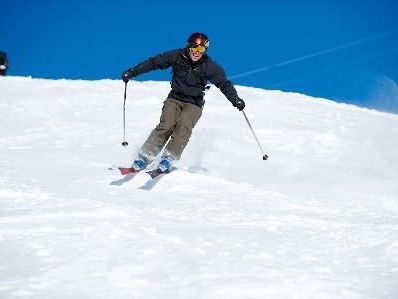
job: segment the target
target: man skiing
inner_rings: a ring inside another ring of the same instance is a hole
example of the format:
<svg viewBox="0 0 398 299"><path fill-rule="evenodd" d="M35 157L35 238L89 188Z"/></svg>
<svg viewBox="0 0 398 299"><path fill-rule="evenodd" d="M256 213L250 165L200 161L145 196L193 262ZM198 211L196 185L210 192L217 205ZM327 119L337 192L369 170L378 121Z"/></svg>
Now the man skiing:
<svg viewBox="0 0 398 299"><path fill-rule="evenodd" d="M122 73L122 80L127 83L132 78L150 71L172 67L171 91L164 103L159 123L149 136L141 148L137 157L134 161L132 167L136 171L143 170L155 159L166 144L158 168L162 172L169 172L174 161L179 159L188 142L194 127L201 116L204 103L204 94L207 81L213 83L240 112L245 108L245 102L239 98L236 90L233 85L226 77L224 70L206 54L209 44L209 39L205 34L197 32L190 35L184 48L169 51L150 58L127 70Z"/></svg>

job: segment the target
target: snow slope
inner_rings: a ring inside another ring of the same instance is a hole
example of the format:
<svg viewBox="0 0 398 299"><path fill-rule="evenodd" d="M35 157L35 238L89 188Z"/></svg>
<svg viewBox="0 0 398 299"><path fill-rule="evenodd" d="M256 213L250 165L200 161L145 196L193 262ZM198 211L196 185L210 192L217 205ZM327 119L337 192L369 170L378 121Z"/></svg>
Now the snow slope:
<svg viewBox="0 0 398 299"><path fill-rule="evenodd" d="M127 135L130 146L122 148L122 116L123 82L109 80L91 81L47 80L4 76L0 81L1 124L0 131L0 298L398 298L398 116L291 93L239 87L238 92L247 102L246 112L270 159L265 162L242 115L214 87L207 93L204 112L176 170L152 185L142 173L132 179L121 177L111 166L130 165L136 151L156 124L170 85L166 82L133 82L129 84L127 98Z"/></svg>

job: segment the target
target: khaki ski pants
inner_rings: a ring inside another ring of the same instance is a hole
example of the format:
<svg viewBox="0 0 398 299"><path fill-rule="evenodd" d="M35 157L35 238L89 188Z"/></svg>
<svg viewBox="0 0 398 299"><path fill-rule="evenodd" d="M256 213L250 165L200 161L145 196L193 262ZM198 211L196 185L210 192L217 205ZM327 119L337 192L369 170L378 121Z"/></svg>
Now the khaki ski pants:
<svg viewBox="0 0 398 299"><path fill-rule="evenodd" d="M166 145L163 156L178 161L190 138L192 131L202 114L202 109L193 104L181 102L172 98L167 98L164 102L159 124L156 127L151 133L142 147L140 153L140 155L144 156L149 162L155 159L164 146Z"/></svg>

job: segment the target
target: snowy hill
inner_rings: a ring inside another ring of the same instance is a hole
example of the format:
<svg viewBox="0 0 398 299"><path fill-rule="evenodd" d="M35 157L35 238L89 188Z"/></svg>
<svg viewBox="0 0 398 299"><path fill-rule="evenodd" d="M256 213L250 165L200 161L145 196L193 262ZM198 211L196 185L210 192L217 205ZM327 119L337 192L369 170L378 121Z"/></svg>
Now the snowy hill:
<svg viewBox="0 0 398 299"><path fill-rule="evenodd" d="M215 87L208 92L204 112L178 165L179 169L164 177L155 185L150 185L144 173L132 179L122 178L111 166L130 165L135 153L156 124L170 85L166 82L131 82L128 88L126 114L128 147L122 148L122 122L123 82L110 80L90 81L46 80L4 76L0 81L0 101L1 117L0 140L0 298L337 298L398 298L398 116L295 94L244 87L238 87L239 94L247 103L246 112L270 159L264 162L242 114L233 107Z"/></svg>

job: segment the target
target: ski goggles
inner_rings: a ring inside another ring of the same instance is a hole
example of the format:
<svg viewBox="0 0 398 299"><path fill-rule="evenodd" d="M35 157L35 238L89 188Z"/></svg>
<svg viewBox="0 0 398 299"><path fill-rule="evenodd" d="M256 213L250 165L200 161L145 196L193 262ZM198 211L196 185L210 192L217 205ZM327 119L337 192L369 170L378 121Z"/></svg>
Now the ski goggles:
<svg viewBox="0 0 398 299"><path fill-rule="evenodd" d="M207 49L206 47L201 45L198 45L194 47L190 47L190 51L193 53L198 53L203 54L205 53Z"/></svg>

